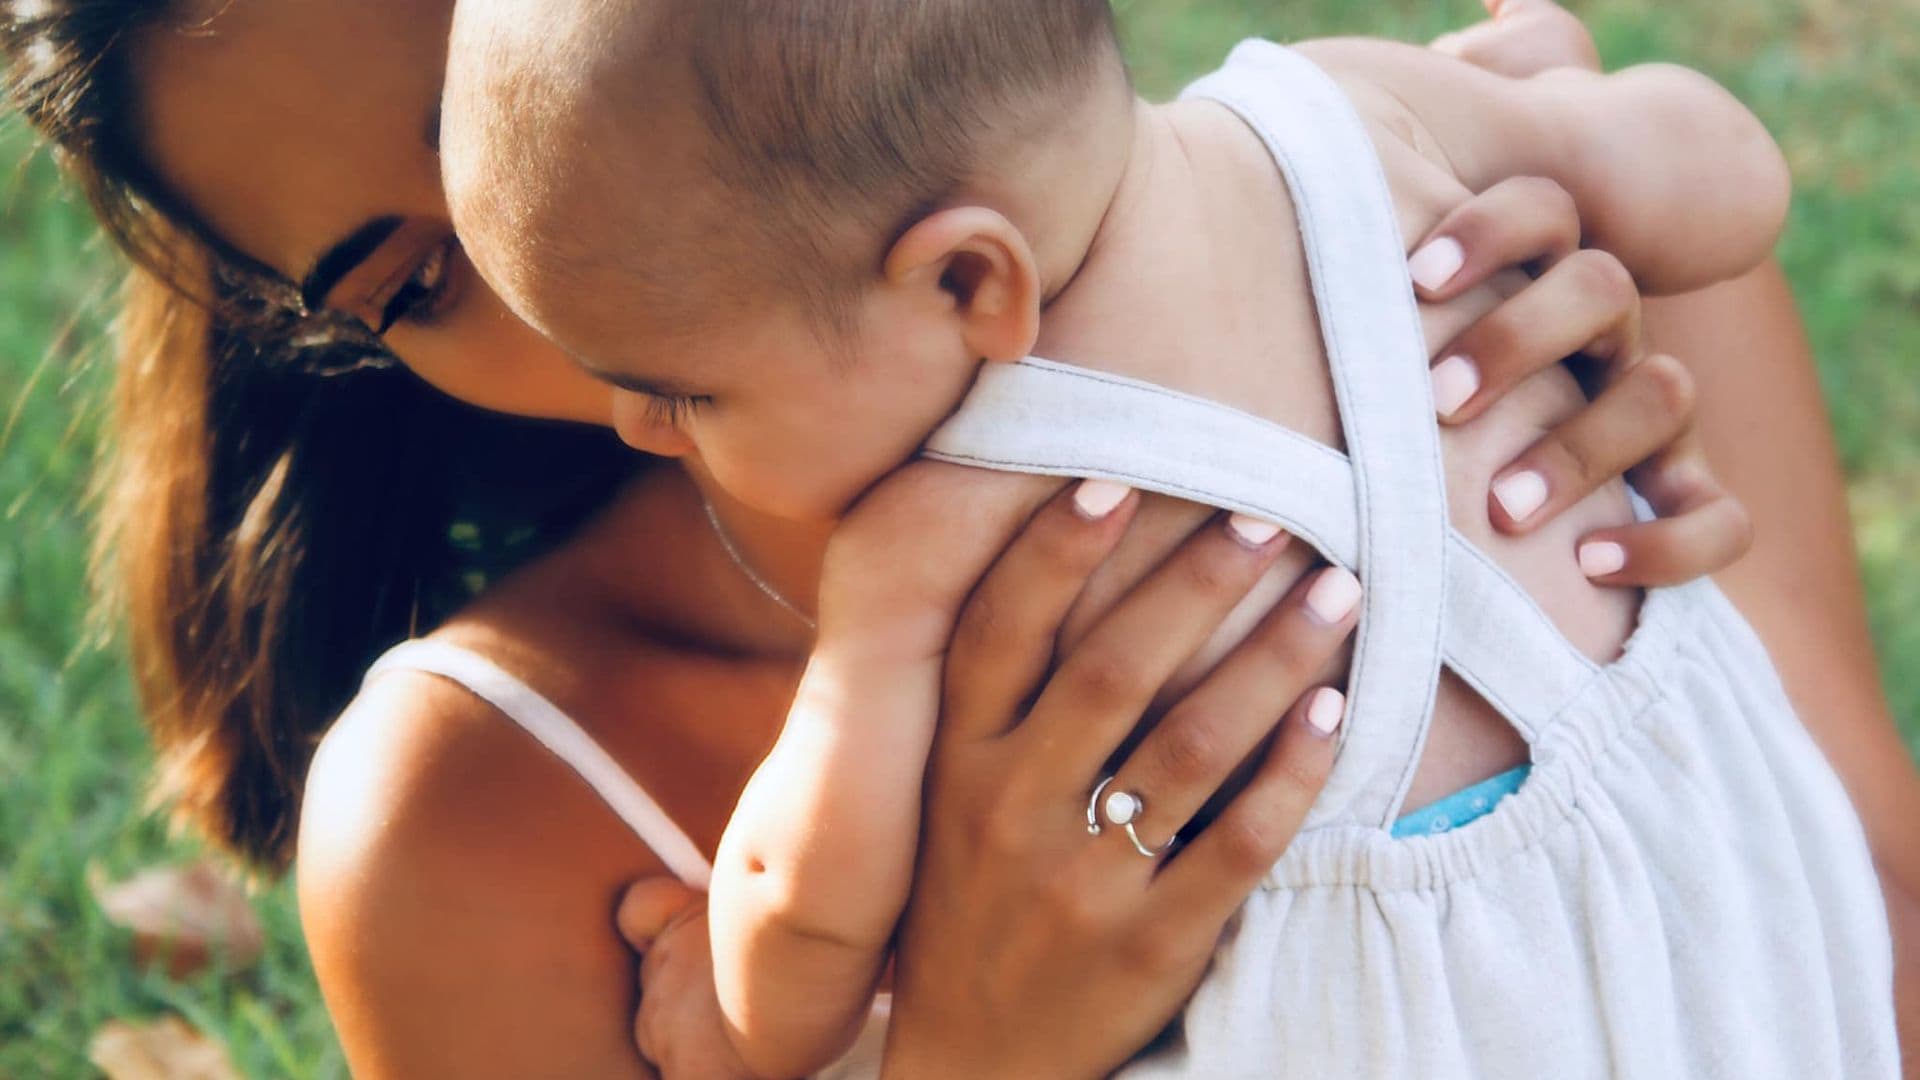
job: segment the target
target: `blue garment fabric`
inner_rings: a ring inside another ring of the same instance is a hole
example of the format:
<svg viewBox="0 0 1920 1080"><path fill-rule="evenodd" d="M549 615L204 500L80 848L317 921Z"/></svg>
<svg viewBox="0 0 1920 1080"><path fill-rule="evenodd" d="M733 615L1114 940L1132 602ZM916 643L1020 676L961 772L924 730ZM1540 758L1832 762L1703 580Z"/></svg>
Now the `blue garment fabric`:
<svg viewBox="0 0 1920 1080"><path fill-rule="evenodd" d="M1464 826L1489 814L1505 798L1518 792L1533 770L1529 763L1463 789L1398 819L1390 831L1395 839L1442 833Z"/></svg>

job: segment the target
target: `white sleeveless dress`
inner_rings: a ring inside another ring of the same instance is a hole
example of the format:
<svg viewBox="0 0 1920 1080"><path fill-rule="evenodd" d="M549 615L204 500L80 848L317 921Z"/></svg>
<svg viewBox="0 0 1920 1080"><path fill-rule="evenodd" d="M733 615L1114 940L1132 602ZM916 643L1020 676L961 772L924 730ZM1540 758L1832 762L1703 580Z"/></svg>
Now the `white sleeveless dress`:
<svg viewBox="0 0 1920 1080"><path fill-rule="evenodd" d="M433 675L459 685L506 716L581 778L681 882L704 892L713 874L710 861L655 800L576 722L521 680L475 652L440 641L414 640L395 646L368 670L365 683L399 670ZM889 999L881 995L857 1043L838 1063L817 1075L820 1080L868 1080L880 1073Z"/></svg>
<svg viewBox="0 0 1920 1080"><path fill-rule="evenodd" d="M1282 523L1366 583L1347 725L1332 778L1303 832L1232 923L1170 1046L1129 1067L1131 1077L1465 1078L1885 1078L1897 1075L1889 928L1863 830L1838 780L1792 710L1760 641L1712 583L1651 592L1623 658L1598 666L1574 648L1516 583L1449 527L1426 348L1392 201L1366 127L1334 83L1303 56L1268 42L1250 42L1187 93L1231 108L1266 142L1294 197L1350 457L1277 426L1164 388L1042 361L990 366L962 410L930 443L931 457L994 469L1109 479ZM1438 673L1444 664L1482 694L1530 744L1534 769L1523 787L1480 820L1443 834L1396 839L1390 835L1426 738Z"/></svg>

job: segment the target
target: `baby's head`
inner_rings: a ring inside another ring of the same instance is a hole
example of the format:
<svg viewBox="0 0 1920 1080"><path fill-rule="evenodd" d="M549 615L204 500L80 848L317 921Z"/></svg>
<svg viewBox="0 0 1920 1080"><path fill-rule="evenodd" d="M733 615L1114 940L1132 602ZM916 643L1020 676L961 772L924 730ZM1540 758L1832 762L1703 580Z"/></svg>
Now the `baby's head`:
<svg viewBox="0 0 1920 1080"><path fill-rule="evenodd" d="M964 394L982 360L1016 360L1031 349L1053 255L1032 224L1060 217L1031 181L1079 163L1093 114L1109 127L1125 126L1132 104L1105 0L460 0L441 137L453 218L479 269L516 312L617 388L617 426L632 445L661 454L691 454L734 498L783 517L829 518L913 451Z"/></svg>

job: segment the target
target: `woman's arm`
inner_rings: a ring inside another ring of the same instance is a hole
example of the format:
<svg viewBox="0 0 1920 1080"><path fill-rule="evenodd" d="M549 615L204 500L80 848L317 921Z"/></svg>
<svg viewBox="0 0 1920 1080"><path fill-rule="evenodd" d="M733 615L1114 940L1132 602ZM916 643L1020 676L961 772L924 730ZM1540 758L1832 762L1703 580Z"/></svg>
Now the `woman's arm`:
<svg viewBox="0 0 1920 1080"><path fill-rule="evenodd" d="M1697 436L1730 492L1744 502L1753 524L1752 551L1717 578L1761 635L1803 720L1840 775L1863 819L1882 877L1894 937L1903 1047L1920 1046L1920 780L1880 687L1840 468L1814 360L1789 284L1772 261L1741 278L1692 295L1652 302L1645 309L1646 328L1655 346L1684 358L1698 386ZM1436 48L1493 71L1522 78L1552 67L1600 68L1592 38L1578 19L1550 0L1489 0L1492 19L1436 42ZM1908 1053L1910 1074L1920 1075L1920 1054Z"/></svg>
<svg viewBox="0 0 1920 1080"><path fill-rule="evenodd" d="M650 1076L630 1042L633 961L613 929L613 903L625 881L664 870L566 767L539 753L517 729L465 692L427 676L395 674L378 681L336 725L315 761L305 798L297 877L303 925L328 1007L357 1078L581 1076L599 1078Z"/></svg>
<svg viewBox="0 0 1920 1080"><path fill-rule="evenodd" d="M1800 716L1841 777L1862 818L1881 876L1896 947L1896 990L1910 1076L1920 1071L1920 954L1920 778L1883 693L1868 621L1841 470L1813 359L1788 283L1777 265L1771 263L1745 278L1698 294L1649 305L1648 330L1662 346L1688 358L1700 386L1699 433L1726 484L1747 504L1755 524L1754 548L1745 559L1719 574L1717 579L1764 640Z"/></svg>

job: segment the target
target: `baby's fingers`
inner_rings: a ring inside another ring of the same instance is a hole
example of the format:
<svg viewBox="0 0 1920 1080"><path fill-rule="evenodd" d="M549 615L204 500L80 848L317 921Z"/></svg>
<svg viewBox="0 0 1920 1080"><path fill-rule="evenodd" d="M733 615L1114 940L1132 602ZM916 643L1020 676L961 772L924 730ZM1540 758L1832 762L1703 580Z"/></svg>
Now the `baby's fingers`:
<svg viewBox="0 0 1920 1080"><path fill-rule="evenodd" d="M701 897L697 891L669 876L642 880L627 889L616 911L616 924L622 936L634 951L644 954L672 922Z"/></svg>
<svg viewBox="0 0 1920 1080"><path fill-rule="evenodd" d="M1552 68L1573 67L1599 71L1600 59L1592 36L1579 19L1551 0L1485 0L1491 18L1460 32L1447 34L1433 42L1433 49L1497 74L1521 79Z"/></svg>

